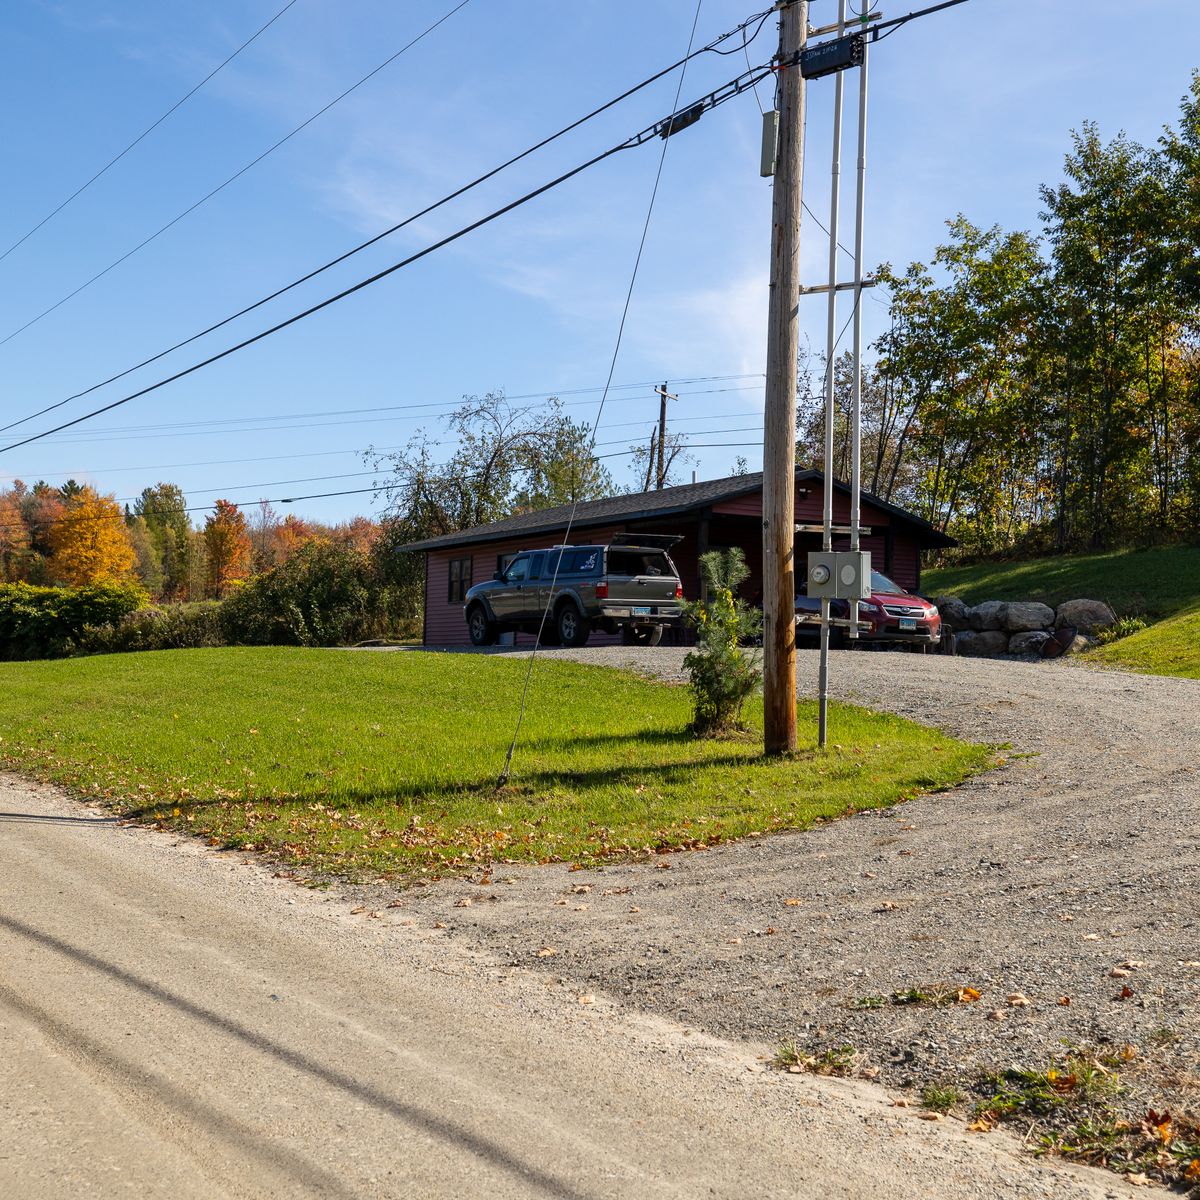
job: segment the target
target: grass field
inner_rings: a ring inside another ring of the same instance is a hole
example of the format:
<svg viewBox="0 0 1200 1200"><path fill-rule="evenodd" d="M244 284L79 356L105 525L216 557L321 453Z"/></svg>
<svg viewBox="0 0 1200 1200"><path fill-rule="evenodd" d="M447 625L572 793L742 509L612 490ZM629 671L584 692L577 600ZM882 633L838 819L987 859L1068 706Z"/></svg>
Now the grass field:
<svg viewBox="0 0 1200 1200"><path fill-rule="evenodd" d="M1149 627L1121 640L1087 651L1086 661L1151 673L1200 678L1200 547L1175 547L1084 556L1066 556L1005 563L988 563L926 571L922 587L927 595L954 594L972 605L988 599L1032 599L1055 605L1064 600L1083 597L1105 600L1119 616L1138 616L1151 623Z"/></svg>
<svg viewBox="0 0 1200 1200"><path fill-rule="evenodd" d="M1087 653L1087 661L1143 672L1200 679L1200 603L1193 607L1157 622L1145 629L1111 644L1094 648Z"/></svg>
<svg viewBox="0 0 1200 1200"><path fill-rule="evenodd" d="M794 758L766 761L760 755L761 705L749 712L750 732L730 740L695 740L685 730L691 713L688 691L611 670L543 659L536 664L529 708L510 784L494 788L517 713L525 662L484 656L232 648L102 656L50 662L0 664L0 755L4 763L110 804L125 815L187 830L219 845L261 851L304 870L361 876L451 873L494 862L577 861L711 844L749 834L797 827L949 786L995 761L997 753L900 719L841 706L831 709L831 749L821 754L813 746L814 711L801 710L803 748Z"/></svg>
<svg viewBox="0 0 1200 1200"><path fill-rule="evenodd" d="M924 571L921 588L926 595L953 594L972 605L987 600L1037 600L1054 606L1067 599L1088 598L1105 600L1118 615L1138 615L1150 620L1168 616L1200 601L1200 547L1175 547L1136 551L1125 551L1083 556L1062 556L1012 562L986 563Z"/></svg>

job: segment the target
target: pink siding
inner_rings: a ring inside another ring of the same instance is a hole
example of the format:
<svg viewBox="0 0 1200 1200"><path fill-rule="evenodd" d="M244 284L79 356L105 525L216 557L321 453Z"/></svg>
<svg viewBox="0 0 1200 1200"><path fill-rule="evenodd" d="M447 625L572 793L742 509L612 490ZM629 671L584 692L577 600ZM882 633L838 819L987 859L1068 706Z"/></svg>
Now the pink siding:
<svg viewBox="0 0 1200 1200"><path fill-rule="evenodd" d="M436 646L470 645L462 602L448 602L449 564L452 559L467 557L472 559L472 584L491 579L501 555L546 548L562 541L562 533L545 533L479 545L435 550L426 553L425 619L424 644ZM582 545L606 542L620 527L611 526L572 532L570 543ZM597 631L588 644L610 644L620 639ZM517 645L533 645L533 637L519 633Z"/></svg>

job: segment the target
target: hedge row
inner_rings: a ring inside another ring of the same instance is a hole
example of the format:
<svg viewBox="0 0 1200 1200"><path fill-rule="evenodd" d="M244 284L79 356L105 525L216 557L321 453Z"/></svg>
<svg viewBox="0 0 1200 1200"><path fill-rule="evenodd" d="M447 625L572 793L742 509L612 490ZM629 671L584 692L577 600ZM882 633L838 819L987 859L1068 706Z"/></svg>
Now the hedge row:
<svg viewBox="0 0 1200 1200"><path fill-rule="evenodd" d="M36 587L25 584L0 585L0 658L17 659L52 657L73 654L188 648L231 644L325 646L348 644L401 631L404 625L400 590L387 582L369 556L344 545L311 542L284 564L249 580L224 601L152 606L139 588L122 585L101 585L79 588Z"/></svg>

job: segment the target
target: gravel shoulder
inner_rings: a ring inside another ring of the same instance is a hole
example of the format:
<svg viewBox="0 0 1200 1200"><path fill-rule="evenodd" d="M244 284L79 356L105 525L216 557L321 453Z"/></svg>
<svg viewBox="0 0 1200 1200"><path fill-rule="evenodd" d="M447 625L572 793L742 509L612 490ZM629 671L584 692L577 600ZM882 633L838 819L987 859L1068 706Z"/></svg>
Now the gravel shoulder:
<svg viewBox="0 0 1200 1200"><path fill-rule="evenodd" d="M963 738L1012 746L1006 765L946 794L922 797L884 813L866 813L809 831L593 870L497 868L495 885L449 882L404 896L405 911L447 924L458 942L523 966L550 968L577 986L603 990L640 1011L663 1014L718 1036L776 1046L787 1040L815 1047L849 1044L895 1088L966 1082L983 1067L1040 1066L1064 1045L1138 1046L1140 1062L1123 1103L1136 1119L1150 1103L1194 1114L1200 1107L1200 774L1194 749L1200 718L1200 682L1043 664L844 651L833 656L831 685L837 697L932 724ZM601 648L567 653L583 661L682 679L682 649ZM853 1007L864 999L941 983L974 987L983 999L971 1005ZM816 654L800 656L800 694L816 692ZM1008 1004L1019 992L1029 1004Z"/></svg>

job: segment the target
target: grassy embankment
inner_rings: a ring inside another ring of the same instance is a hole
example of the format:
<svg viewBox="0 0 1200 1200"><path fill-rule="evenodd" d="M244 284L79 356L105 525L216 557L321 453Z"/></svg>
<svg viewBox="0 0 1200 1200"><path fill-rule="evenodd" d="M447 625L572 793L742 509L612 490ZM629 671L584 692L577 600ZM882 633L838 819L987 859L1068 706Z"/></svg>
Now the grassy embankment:
<svg viewBox="0 0 1200 1200"><path fill-rule="evenodd" d="M813 746L814 713L802 705L802 750L794 759L764 761L760 755L761 704L749 711L750 733L730 740L695 740L685 732L691 708L688 691L610 670L551 660L537 663L528 714L509 786L494 788L517 713L525 663L508 659L416 653L385 654L245 648L158 652L0 665L0 756L5 764L106 802L125 815L189 831L222 846L258 850L306 871L393 876L450 873L493 862L579 861L716 843L753 833L794 828L952 785L994 761L996 752L903 720L843 706L831 709L831 750L823 755Z"/></svg>
<svg viewBox="0 0 1200 1200"><path fill-rule="evenodd" d="M1083 556L1067 556L1012 562L985 563L926 571L922 581L925 594L954 594L973 604L989 599L1032 599L1055 605L1067 599L1083 597L1105 600L1119 616L1138 616L1151 623L1149 628L1087 653L1087 661L1154 673L1200 678L1200 547L1174 547Z"/></svg>

